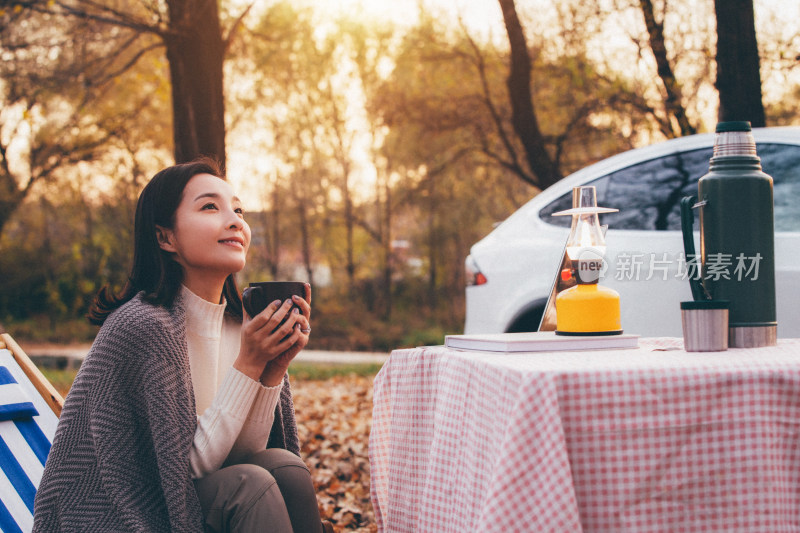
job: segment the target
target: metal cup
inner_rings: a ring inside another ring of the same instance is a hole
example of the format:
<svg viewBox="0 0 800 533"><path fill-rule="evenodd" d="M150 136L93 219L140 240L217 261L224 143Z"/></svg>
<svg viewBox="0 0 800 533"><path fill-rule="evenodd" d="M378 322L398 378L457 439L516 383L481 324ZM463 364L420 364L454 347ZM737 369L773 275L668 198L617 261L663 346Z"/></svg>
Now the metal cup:
<svg viewBox="0 0 800 533"><path fill-rule="evenodd" d="M684 349L688 352L724 351L728 349L728 338L729 302L721 300L698 300L681 302L681 309L684 345Z"/></svg>

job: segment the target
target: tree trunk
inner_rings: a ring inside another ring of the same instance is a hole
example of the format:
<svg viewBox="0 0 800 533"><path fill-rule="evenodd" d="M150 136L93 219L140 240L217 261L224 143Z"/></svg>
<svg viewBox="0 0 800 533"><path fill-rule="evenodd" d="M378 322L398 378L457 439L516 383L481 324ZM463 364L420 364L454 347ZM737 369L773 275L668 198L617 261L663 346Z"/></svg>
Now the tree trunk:
<svg viewBox="0 0 800 533"><path fill-rule="evenodd" d="M293 179L292 187L294 199L296 203L301 241L301 248L304 267L306 271L307 280L310 285L314 286L313 269L311 258L311 240L308 216L308 210L307 199L304 194L301 187L297 186Z"/></svg>
<svg viewBox="0 0 800 533"><path fill-rule="evenodd" d="M349 290L352 292L355 288L355 273L356 269L354 253L354 226L355 224L352 199L349 187L349 170L346 170L347 174L343 177L343 186L342 190L344 198L344 214L346 234L346 268L348 279Z"/></svg>
<svg viewBox="0 0 800 533"><path fill-rule="evenodd" d="M264 233L264 245L261 251L263 254L265 263L273 280L277 280L279 274L281 233L280 222L282 218L281 210L283 199L280 194L280 188L276 180L271 193L270 206L261 213L261 220Z"/></svg>
<svg viewBox="0 0 800 533"><path fill-rule="evenodd" d="M513 116L512 121L516 134L525 149L527 160L532 172L537 176L539 188L544 189L562 178L560 170L546 150L544 140L538 124L531 92L531 62L523 29L517 15L514 0L499 0L510 44L511 56L510 72L507 83Z"/></svg>
<svg viewBox="0 0 800 533"><path fill-rule="evenodd" d="M655 57L658 75L664 87L666 95L664 103L667 115L673 117L678 125L681 137L696 133L696 129L689 121L682 100L682 94L680 86L675 77L670 63L667 54L663 30L663 23L656 22L652 0L639 0L648 33L650 47Z"/></svg>
<svg viewBox="0 0 800 533"><path fill-rule="evenodd" d="M4 228L16 210L22 203L25 197L16 186L15 178L9 173L3 172L0 176L0 235L2 235Z"/></svg>
<svg viewBox="0 0 800 533"><path fill-rule="evenodd" d="M313 266L311 260L310 232L307 214L306 198L302 198L298 204L298 212L300 219L300 223L302 250L303 261L306 272L308 283L313 286L314 284L314 277Z"/></svg>
<svg viewBox="0 0 800 533"><path fill-rule="evenodd" d="M382 318L388 321L391 317L393 305L392 296L392 274L393 270L392 249L392 204L391 189L387 178L383 185L385 200L385 206L382 215L380 212L378 217L383 251L382 264L383 276L382 291L383 307ZM378 205L380 210L380 195L377 195L378 199Z"/></svg>
<svg viewBox="0 0 800 533"><path fill-rule="evenodd" d="M765 116L762 99L759 57L755 30L753 0L715 0L715 8L717 24L717 70L716 87L719 93L720 102L718 116L719 121L750 121L753 127L765 127Z"/></svg>
<svg viewBox="0 0 800 533"><path fill-rule="evenodd" d="M217 2L213 0L168 0L170 21L169 32L164 38L171 76L174 150L176 162L186 162L203 155L215 158L224 166L226 161L223 84L223 63L225 48L220 26Z"/></svg>
<svg viewBox="0 0 800 533"><path fill-rule="evenodd" d="M435 177L430 175L427 178L427 199L428 205L427 230L428 260L429 264L428 279L428 307L432 309L436 309L438 305L437 283L438 273L438 247L442 245L438 238L438 233L437 200L436 196Z"/></svg>
<svg viewBox="0 0 800 533"><path fill-rule="evenodd" d="M344 219L346 234L346 269L348 280L348 287L351 294L355 289L355 276L356 270L354 244L355 215L352 194L350 186L351 165L348 152L350 144L345 138L345 124L332 91L332 87L328 86L328 94L332 107L333 119L332 132L335 136L336 144L334 148L335 156L341 171L341 190L344 207Z"/></svg>

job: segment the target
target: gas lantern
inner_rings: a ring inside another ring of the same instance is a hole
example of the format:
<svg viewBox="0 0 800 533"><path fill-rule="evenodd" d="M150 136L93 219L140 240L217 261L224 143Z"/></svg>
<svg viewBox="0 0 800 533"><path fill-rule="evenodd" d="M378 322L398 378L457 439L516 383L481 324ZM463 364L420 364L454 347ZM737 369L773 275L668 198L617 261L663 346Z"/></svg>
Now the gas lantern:
<svg viewBox="0 0 800 533"><path fill-rule="evenodd" d="M573 277L578 284L559 293L556 299L556 334L580 336L621 334L620 301L619 294L612 289L599 285L599 281L606 268L604 258L606 251L604 229L599 222L599 213L617 212L618 209L597 207L596 190L594 186L573 187L573 205L572 209L554 213L553 216L572 216L571 230L566 245L567 267L561 274L563 280Z"/></svg>

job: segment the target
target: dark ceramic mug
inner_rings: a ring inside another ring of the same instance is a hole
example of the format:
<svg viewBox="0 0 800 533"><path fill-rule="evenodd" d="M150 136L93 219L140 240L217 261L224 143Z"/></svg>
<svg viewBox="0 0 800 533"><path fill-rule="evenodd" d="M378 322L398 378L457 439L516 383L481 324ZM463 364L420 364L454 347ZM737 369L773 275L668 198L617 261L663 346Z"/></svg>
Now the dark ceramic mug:
<svg viewBox="0 0 800 533"><path fill-rule="evenodd" d="M244 289L242 296L244 307L246 311L251 318L255 316L266 308L272 301L279 300L282 304L285 300L290 299L295 295L305 298L305 283L301 282L285 281L272 281L270 282L262 282L250 283L248 287ZM296 304L292 307L300 309Z"/></svg>

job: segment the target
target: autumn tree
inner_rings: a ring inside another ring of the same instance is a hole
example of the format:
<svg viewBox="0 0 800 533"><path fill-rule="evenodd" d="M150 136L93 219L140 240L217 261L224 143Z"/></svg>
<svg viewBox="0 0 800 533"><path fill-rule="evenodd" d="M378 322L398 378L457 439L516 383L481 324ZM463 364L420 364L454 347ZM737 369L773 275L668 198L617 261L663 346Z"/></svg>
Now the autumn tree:
<svg viewBox="0 0 800 533"><path fill-rule="evenodd" d="M122 70L156 47L162 47L168 62L171 85L174 152L176 161L186 161L201 155L213 156L225 163L225 136L223 78L223 64L227 43L237 26L236 22L232 23L229 33L223 35L217 1L204 0L161 0L143 3L128 0L118 4L100 3L89 0L65 0L57 2L36 2L31 7L31 11L51 14L60 19L88 20L114 28L112 54L121 54L124 50L132 57L129 63L116 67Z"/></svg>
<svg viewBox="0 0 800 533"><path fill-rule="evenodd" d="M507 160L484 98L474 61L473 50L458 31L447 31L430 15L402 39L385 78L369 82L368 100L369 120L381 140L375 158L379 163L379 179L391 181L391 198L387 197L383 209L392 209L391 240L407 241L421 253L426 285L419 298L430 308L458 309L463 296L463 260L469 245L481 236L482 229L529 197L529 187L500 162ZM487 52L484 77L493 95L502 94L505 66L493 53ZM494 110L500 115L504 131L511 132L507 105ZM400 273L403 266L396 263L394 267ZM511 133L510 142L518 143Z"/></svg>
<svg viewBox="0 0 800 533"><path fill-rule="evenodd" d="M370 179L372 161L356 157L356 150L369 151L374 142L366 138L379 136L363 109L366 92L377 90L375 78L378 63L387 53L383 44L391 33L351 20L334 21L326 35L314 34L315 23L310 11L282 2L271 5L255 23L246 22L241 41L232 48L231 65L250 73L246 91L233 93L238 108L248 109L249 118L234 114L231 131L235 139L242 132L252 128L258 131L259 145L264 151L273 154L269 178L263 181L264 188L272 190L265 195L265 211L272 226L283 224L301 232L294 240L287 231L281 239L269 239L272 257L300 248L308 279L314 275L313 262L324 261L344 276L342 286L350 292L371 281L379 268L389 282L370 293L370 307L379 306L381 316L390 314L391 277L387 272L389 260L391 206L387 205L391 194L383 173L373 189ZM371 253L377 244L381 254Z"/></svg>
<svg viewBox="0 0 800 533"><path fill-rule="evenodd" d="M690 122L683 103L684 97L681 86L674 73L672 65L669 59L664 32L664 16L657 17L652 0L640 0L640 5L649 38L650 49L656 61L657 73L662 85L664 93L664 106L667 116L677 124L677 132L674 127L666 131L682 136L694 134L698 130Z"/></svg>
<svg viewBox="0 0 800 533"><path fill-rule="evenodd" d="M525 150L529 167L535 176L531 183L542 189L550 186L562 177L562 173L548 152L540 128L532 98L531 81L531 61L524 31L517 14L514 0L499 0L510 44L510 69L507 83L509 97L513 111L512 122L516 133Z"/></svg>
<svg viewBox="0 0 800 533"><path fill-rule="evenodd" d="M244 24L241 38L232 49L230 66L240 72L248 72L248 82L241 87L233 85L229 97L239 111L231 115L231 135L261 154L269 154L268 168L256 166L253 170L254 175L262 174L259 185L262 192L265 237L263 250L253 250L265 260L273 277L286 276L286 258L299 259L305 270L306 278L313 283L315 267L338 239L331 236L343 226L327 222L332 218L329 194L335 165L330 149L334 139L326 135L325 118L319 103L325 100L326 84L331 69L330 50L315 40L311 12L280 1L269 7L252 22Z"/></svg>
<svg viewBox="0 0 800 533"><path fill-rule="evenodd" d="M127 171L137 172L137 153L146 149L155 160L165 140L162 135L169 125L162 120L165 95L164 71L153 57L140 58L131 50L120 50L111 45L107 26L90 19L64 20L54 15L21 8L5 12L3 16L6 24L0 27L0 47L4 54L4 61L0 63L0 98L3 104L0 113L0 233L21 204L35 188L72 172L79 166L90 162L97 163L96 171L110 170L119 171L119 154L128 154Z"/></svg>
<svg viewBox="0 0 800 533"><path fill-rule="evenodd" d="M412 124L433 135L449 136L450 141L444 150L435 155L435 167L468 154L480 154L481 164L491 164L535 188L539 178L532 169L526 149L513 124L530 123L532 119L522 120L509 95L508 82L513 53L492 41L475 39L465 27L447 30L434 21L424 21L408 35L398 55L398 64L391 81L382 91L383 121L394 130L394 124ZM602 73L597 70L582 39L582 28L576 27L558 37L557 42L549 37L534 39L525 62L528 71L527 96L515 98L536 104L540 141L552 164L564 174L618 151L620 145L630 147L633 142L630 132L647 130L646 113L633 103L638 98L637 89L622 75L607 69Z"/></svg>
<svg viewBox="0 0 800 533"><path fill-rule="evenodd" d="M750 120L754 126L765 126L765 118L762 97L759 54L756 39L753 2L749 0L721 1L714 1L717 39L715 59L716 77L714 83L719 95L718 120ZM668 137L694 134L697 130L697 119L691 120L687 109L687 93L696 96L696 91L686 91L684 87L687 79L680 80L675 73L675 66L680 56L675 50L670 53L665 27L669 9L673 11L674 26L685 26L685 19L698 13L686 10L687 5L664 2L658 8L652 0L639 0L638 4L643 17L648 37L649 49L655 59L657 76L661 83L663 98L663 107L669 123L661 121L663 133ZM711 55L710 50L696 54L701 65ZM708 82L705 76L710 75L711 69L701 67L701 81ZM672 44L675 48L680 39L672 39ZM703 10L704 6L691 6Z"/></svg>
<svg viewBox="0 0 800 533"><path fill-rule="evenodd" d="M223 90L223 62L228 42L238 24L238 19L231 23L227 34L223 35L217 1L203 0L167 0L145 3L128 0L113 4L83 0L37 1L17 4L1 10L0 45L6 56L3 66L4 113L0 173L0 229L35 184L46 180L60 169L97 157L104 147L127 126L126 122L137 116L118 113L116 125L108 117L102 122L92 108L103 99L109 99L109 89L127 73L143 61L153 61L153 54L165 54L172 104L172 136L175 161L186 161L201 155L213 156L225 163L225 124ZM33 143L23 150L28 157L25 172L9 161L11 142L25 142L26 137ZM45 133L47 138L27 135L24 130L32 128ZM145 107L148 101L136 98Z"/></svg>
<svg viewBox="0 0 800 533"><path fill-rule="evenodd" d="M133 248L133 220L137 197L143 180L141 176L127 175L106 191L100 194L94 189L92 171L87 167L78 169L80 179L59 175L53 180L41 184L39 194L25 203L28 208L20 210L9 222L0 240L0 273L0 314L21 319L40 314L48 318L50 332L62 331L61 321L82 318L92 298L101 286L108 284L118 289L127 281Z"/></svg>
<svg viewBox="0 0 800 533"><path fill-rule="evenodd" d="M373 103L382 89L385 78L381 66L393 58L392 50L396 34L391 27L362 23L342 21L339 28L347 35L348 56L353 65L353 78L363 95L366 130L366 138L364 142L369 160L374 168L374 191L371 202L364 202L356 217L356 222L371 239L374 246L378 248L377 275L373 276L377 290L375 308L381 319L390 320L393 311L394 299L395 274L405 275L401 257L397 257L393 244L395 235L402 230L397 227L397 212L408 212L396 202L395 189L400 179L392 163L393 154L381 151L386 134L384 125L378 116L374 115Z"/></svg>

